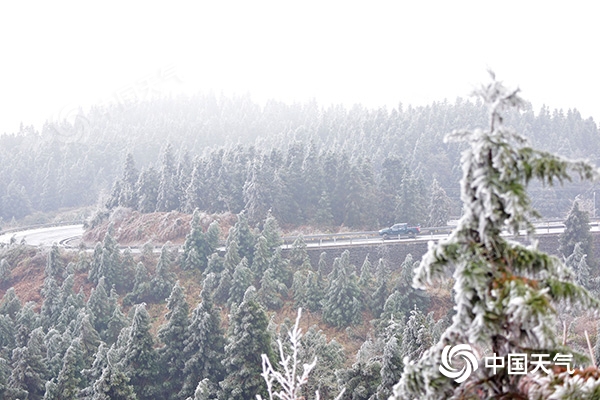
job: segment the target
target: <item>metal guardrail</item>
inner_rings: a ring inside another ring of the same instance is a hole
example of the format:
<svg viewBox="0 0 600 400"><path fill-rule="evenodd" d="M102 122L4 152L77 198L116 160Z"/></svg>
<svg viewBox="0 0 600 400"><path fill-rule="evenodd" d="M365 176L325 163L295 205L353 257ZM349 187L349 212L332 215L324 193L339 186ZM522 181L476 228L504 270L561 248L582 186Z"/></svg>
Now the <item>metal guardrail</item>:
<svg viewBox="0 0 600 400"><path fill-rule="evenodd" d="M383 243L383 238L379 235L378 231L365 231L363 232L352 232L327 234L305 235L286 236L282 238L286 247L290 247L298 238L302 237L305 243L318 243L321 245L328 243L336 244L337 240L349 240L351 245L354 239L358 240L361 239L367 240L380 237ZM456 228L456 224L437 227L420 227L420 234L416 237L421 237L445 234L450 234ZM565 228L564 219L551 219L553 220L541 221L534 224L537 229L546 229ZM598 226L600 223L599 221L592 221L589 226Z"/></svg>
<svg viewBox="0 0 600 400"><path fill-rule="evenodd" d="M380 237L383 242L383 237L379 235L379 231L364 231L362 232L350 232L330 234L305 235L287 236L283 237L284 245L289 246L293 244L298 238L302 237L305 243L314 243L318 242L321 244L324 242L333 242L334 244L339 240L349 240L351 244L353 239L364 239L366 240ZM420 236L449 233L454 229L454 226L445 226L443 227L433 227L421 228Z"/></svg>
<svg viewBox="0 0 600 400"><path fill-rule="evenodd" d="M353 240L367 240L377 238L381 238L383 243L383 238L379 235L378 231L364 231L360 232L349 232L325 234L286 236L282 238L284 242L284 247L291 247L298 238L302 237L305 243L324 245L331 243L335 244L339 240L344 240L349 241L351 245ZM25 226L4 230L0 230L0 235L35 229L48 228L58 226L64 226L84 224L84 221L66 221L60 222ZM430 236L442 234L449 234L457 226L451 225L438 227L421 227L419 237ZM533 224L539 229L565 228L564 220L549 220L540 222ZM61 244L67 247L70 247L68 243L76 238L67 238ZM590 226L598 226L600 222L597 220L590 222ZM139 246L126 246L136 248Z"/></svg>

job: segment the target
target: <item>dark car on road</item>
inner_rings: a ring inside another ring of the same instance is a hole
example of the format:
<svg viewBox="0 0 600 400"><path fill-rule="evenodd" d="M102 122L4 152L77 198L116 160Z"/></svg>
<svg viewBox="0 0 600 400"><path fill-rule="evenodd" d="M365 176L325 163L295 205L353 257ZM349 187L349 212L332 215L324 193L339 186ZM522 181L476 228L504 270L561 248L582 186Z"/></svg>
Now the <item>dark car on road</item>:
<svg viewBox="0 0 600 400"><path fill-rule="evenodd" d="M383 229L379 231L379 235L383 237L384 240L395 237L400 238L404 236L407 237L413 237L417 236L420 232L420 226L410 226L406 223L398 223L388 228Z"/></svg>

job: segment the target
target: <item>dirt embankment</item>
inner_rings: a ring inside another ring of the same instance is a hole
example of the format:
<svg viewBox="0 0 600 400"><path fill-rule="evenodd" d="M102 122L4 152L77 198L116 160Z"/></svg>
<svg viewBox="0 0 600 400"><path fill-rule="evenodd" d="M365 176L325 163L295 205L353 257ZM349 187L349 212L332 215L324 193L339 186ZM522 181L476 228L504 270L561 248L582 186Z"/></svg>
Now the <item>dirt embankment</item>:
<svg viewBox="0 0 600 400"><path fill-rule="evenodd" d="M84 243L91 245L103 240L108 227L112 224L114 238L120 245L139 246L149 242L154 245L159 245L168 242L175 244L182 244L190 230L191 214L186 214L176 211L145 214L125 208L117 208L109 216L93 227L87 229L83 236ZM222 234L226 233L236 220L236 216L230 213L224 214L206 214L202 213L200 220L205 231L214 220L218 221Z"/></svg>

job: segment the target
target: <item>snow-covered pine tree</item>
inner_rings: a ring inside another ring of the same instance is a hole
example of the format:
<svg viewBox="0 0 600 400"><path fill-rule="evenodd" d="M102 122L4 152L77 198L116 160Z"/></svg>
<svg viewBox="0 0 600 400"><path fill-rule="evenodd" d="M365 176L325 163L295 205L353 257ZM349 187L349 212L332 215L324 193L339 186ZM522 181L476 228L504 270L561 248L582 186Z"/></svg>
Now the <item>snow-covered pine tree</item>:
<svg viewBox="0 0 600 400"><path fill-rule="evenodd" d="M22 306L21 302L13 286L6 291L0 303L0 314L8 316L14 320L17 314L20 310Z"/></svg>
<svg viewBox="0 0 600 400"><path fill-rule="evenodd" d="M479 368L460 384L440 373L442 350L445 346L465 344L488 349L508 365L508 355L514 353L537 354L569 354L569 349L560 348L555 337L553 304L559 300L587 307L600 305L585 290L570 280L570 275L560 261L540 251L534 245L526 247L500 235L505 228L516 234L522 229L531 234L534 229L530 217L537 215L526 193L526 185L534 178L548 185L569 179L569 171L574 171L582 178L591 179L597 176L596 169L584 162L572 162L552 154L527 147L525 138L503 125L502 111L510 107L518 107L523 104L517 90L508 89L492 75L492 82L476 92L490 108L490 128L485 130L456 131L446 139L468 142L469 146L462 154L463 176L461 183L461 198L463 202L463 215L457 227L448 238L430 246L415 274L414 284L422 288L445 275L448 268L454 268L456 313L451 326L444 332L440 340L417 361L408 363L400 381L394 388L394 399L487 398L547 398L551 395L564 399L587 398L582 388L585 383L590 388L597 387L599 381L587 380L565 372L547 375L541 371L533 372L531 364L526 375L508 374L505 368ZM558 397L562 389L568 387L572 394Z"/></svg>
<svg viewBox="0 0 600 400"><path fill-rule="evenodd" d="M101 343L100 337L90 320L90 316L82 308L79 318L81 321L78 325L79 330L76 334L79 341L79 345L81 349L84 362L92 361L100 343Z"/></svg>
<svg viewBox="0 0 600 400"><path fill-rule="evenodd" d="M574 245L573 253L565 259L565 265L573 272L575 280L578 284L584 287L589 290L591 290L594 283L591 278L591 270L587 262L587 254L584 254L581 243L579 242Z"/></svg>
<svg viewBox="0 0 600 400"><path fill-rule="evenodd" d="M101 277L101 269L102 253L103 251L101 242L97 242L95 246L89 268L88 275L88 280L95 284L96 284Z"/></svg>
<svg viewBox="0 0 600 400"><path fill-rule="evenodd" d="M183 253L181 257L181 263L182 269L198 269L203 270L207 266L201 264L202 261L199 255L199 250L205 240L205 235L202 228L200 220L200 211L195 208L190 225L190 232L186 236L183 248Z"/></svg>
<svg viewBox="0 0 600 400"><path fill-rule="evenodd" d="M229 330L228 341L225 347L225 357L223 361L227 374L224 380L220 382L221 390L219 394L219 400L243 400L252 399L256 394L266 395L266 386L261 376L261 354L266 354L270 359L272 353L270 333L267 328L268 324L267 316L264 310L255 299L256 293L255 287L250 286L246 292L243 300L231 315Z"/></svg>
<svg viewBox="0 0 600 400"><path fill-rule="evenodd" d="M107 329L104 334L103 337L107 344L111 345L116 342L120 333L122 329L129 325L127 320L125 316L122 312L120 306L117 305L114 310L112 315L107 324Z"/></svg>
<svg viewBox="0 0 600 400"><path fill-rule="evenodd" d="M117 201L118 205L125 207L134 208L137 206L138 202L136 188L136 184L139 177L139 173L135 165L135 161L131 153L127 153L122 177L120 183L120 192Z"/></svg>
<svg viewBox="0 0 600 400"><path fill-rule="evenodd" d="M588 213L580 209L577 201L575 201L564 223L565 225L565 229L559 240L559 252L565 257L569 257L573 252L576 244L579 243L583 254L587 255L589 261L594 258L592 248L593 240L590 231L589 218Z"/></svg>
<svg viewBox="0 0 600 400"><path fill-rule="evenodd" d="M46 351L44 343L44 336L42 328L37 328L32 331L26 346L16 348L12 354L12 373L8 380L7 385L8 398L13 399L23 398L40 399L43 397L45 390L45 383L48 378L48 367L44 355Z"/></svg>
<svg viewBox="0 0 600 400"><path fill-rule="evenodd" d="M248 260L244 257L236 267L232 276L231 284L229 291L228 304L236 303L237 304L241 303L244 297L244 294L248 288L248 287L252 285L254 279L253 274L248 265Z"/></svg>
<svg viewBox="0 0 600 400"><path fill-rule="evenodd" d="M177 172L172 146L169 142L162 152L161 161L160 178L157 192L156 211L171 211L177 209L179 206L179 202L181 197L178 191L177 180L176 176Z"/></svg>
<svg viewBox="0 0 600 400"><path fill-rule="evenodd" d="M134 285L132 291L125 296L123 300L123 305L131 305L137 302L145 300L150 294L150 278L149 273L147 269L141 260L136 266L135 273Z"/></svg>
<svg viewBox="0 0 600 400"><path fill-rule="evenodd" d="M307 260L310 264L310 260L306 249L307 247L306 243L302 234L300 234L294 241L290 252L289 259L290 267L295 271L301 268Z"/></svg>
<svg viewBox="0 0 600 400"><path fill-rule="evenodd" d="M48 328L56 324L61 311L60 306L60 292L58 284L56 280L53 276L47 276L44 281L41 291L43 298L40 315L41 317L43 326Z"/></svg>
<svg viewBox="0 0 600 400"><path fill-rule="evenodd" d="M158 350L159 364L161 367L160 380L162 383L162 399L178 399L178 392L182 389L184 378L183 371L186 359L184 355L185 342L188 337L188 331L189 321L188 316L189 306L185 300L185 295L184 290L177 281L173 287L170 295L167 301L167 307L168 311L165 316L167 322L159 328L157 336L165 345Z"/></svg>
<svg viewBox="0 0 600 400"><path fill-rule="evenodd" d="M21 347L26 347L32 331L41 325L41 318L34 310L37 306L35 303L30 301L23 306L16 315L15 320L15 338L16 346Z"/></svg>
<svg viewBox="0 0 600 400"><path fill-rule="evenodd" d="M381 362L381 371L380 369L381 380L377 390L377 400L387 400L392 393L392 387L399 381L403 367L402 355L399 343L397 337L393 336L386 342Z"/></svg>
<svg viewBox="0 0 600 400"><path fill-rule="evenodd" d="M160 175L152 166L147 169L144 169L140 172L138 180L136 183L137 210L143 213L147 213L154 212L157 207L159 186L160 184Z"/></svg>
<svg viewBox="0 0 600 400"><path fill-rule="evenodd" d="M230 230L229 235L227 240L227 244L233 241L237 242L238 253L241 258L246 257L248 261L248 265L252 265L256 240L255 234L249 225L248 218L245 212L240 212L237 216L237 221L234 226Z"/></svg>
<svg viewBox="0 0 600 400"><path fill-rule="evenodd" d="M257 293L257 300L266 310L279 310L283 305L283 296L287 291L287 287L276 279L272 269L268 268L264 273L260 281L260 287Z"/></svg>
<svg viewBox="0 0 600 400"><path fill-rule="evenodd" d="M109 297L106 291L105 278L101 277L96 286L97 287L92 289L91 293L86 306L90 314L90 319L94 327L98 333L103 332L106 328L113 311L110 304Z"/></svg>
<svg viewBox="0 0 600 400"><path fill-rule="evenodd" d="M193 214L190 224L190 232L186 237L183 248L183 253L181 257L182 269L197 269L201 271L206 270L208 259L215 251L219 243L220 229L217 221L213 221L209 226L205 233L203 230L200 219L200 212L197 208Z"/></svg>
<svg viewBox="0 0 600 400"><path fill-rule="evenodd" d="M0 282L3 283L9 278L11 272L11 268L8 262L4 258L0 260Z"/></svg>
<svg viewBox="0 0 600 400"><path fill-rule="evenodd" d="M150 330L150 317L145 307L145 303L135 306L134 314L132 324L123 350L122 357L119 361L120 366L122 367L121 371L129 378L129 383L133 388L138 399L155 399L158 392L158 383L156 379L158 375L157 353L154 347L154 340Z"/></svg>
<svg viewBox="0 0 600 400"><path fill-rule="evenodd" d="M50 398L59 400L76 398L78 393L80 392L80 385L82 381L82 376L81 372L84 367L84 359L80 338L75 338L64 354L62 367L56 379L57 393L57 397L50 397Z"/></svg>
<svg viewBox="0 0 600 400"><path fill-rule="evenodd" d="M168 243L161 247L161 253L156 267L154 276L150 281L150 288L154 301L163 301L169 296L176 280L176 276L172 269L172 261L170 252L168 248Z"/></svg>
<svg viewBox="0 0 600 400"><path fill-rule="evenodd" d="M201 296L202 300L193 311L187 330L189 334L184 343L185 365L183 371L184 383L179 395L181 399L192 396L199 381L206 379L211 383L211 387L218 385L225 375L225 368L222 363L224 356L225 339L219 312L214 306L212 297L206 288L202 289Z"/></svg>
<svg viewBox="0 0 600 400"><path fill-rule="evenodd" d="M389 279L390 273L387 263L383 258L380 258L376 268L374 289L370 295L370 298L366 298L366 301L369 301L374 316L379 318L384 310L384 308L386 301L390 295L389 285L390 285Z"/></svg>
<svg viewBox="0 0 600 400"><path fill-rule="evenodd" d="M283 243L283 239L281 237L281 231L277 220L269 211L265 220L261 234L266 239L269 252L269 254L272 254L276 248L280 247Z"/></svg>
<svg viewBox="0 0 600 400"><path fill-rule="evenodd" d="M357 283L358 279L353 267L349 261L349 253L346 249L334 262L333 269L329 276L330 282L329 287L323 299L323 317L324 321L338 328L361 322L361 313L363 305L360 299L360 290Z"/></svg>
<svg viewBox="0 0 600 400"><path fill-rule="evenodd" d="M106 367L102 371L101 377L93 383L92 392L90 399L95 400L138 400L133 387L129 382L130 380L125 373L121 370L119 366L108 363Z"/></svg>
<svg viewBox="0 0 600 400"><path fill-rule="evenodd" d="M441 227L447 225L449 217L451 201L446 192L439 183L437 179L434 178L430 190L430 196L429 213L426 225L429 227Z"/></svg>
<svg viewBox="0 0 600 400"><path fill-rule="evenodd" d="M269 268L270 264L270 258L272 257L272 253L269 249L267 239L261 234L257 239L254 252L254 257L253 262L251 266L252 271L255 277L262 277L265 271Z"/></svg>
<svg viewBox="0 0 600 400"><path fill-rule="evenodd" d="M354 400L375 400L377 391L380 384L380 380L382 364L381 363L382 343L379 339L373 340L369 337L361 346L356 355L355 361L350 368L344 369L337 371L338 381L339 386L344 388L347 398Z"/></svg>

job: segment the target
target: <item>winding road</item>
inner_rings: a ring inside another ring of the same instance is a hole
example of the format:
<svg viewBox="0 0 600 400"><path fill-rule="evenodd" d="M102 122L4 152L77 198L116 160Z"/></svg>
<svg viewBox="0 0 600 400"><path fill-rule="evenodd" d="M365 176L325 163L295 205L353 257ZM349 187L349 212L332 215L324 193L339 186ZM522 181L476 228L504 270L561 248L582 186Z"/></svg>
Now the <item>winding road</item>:
<svg viewBox="0 0 600 400"><path fill-rule="evenodd" d="M84 231L83 224L79 224L75 225L64 225L30 229L21 231L3 233L0 237L0 243L9 244L13 238L18 243L24 240L27 244L35 246L50 246L54 244L62 244L66 241L73 238L78 238L82 236Z"/></svg>
<svg viewBox="0 0 600 400"><path fill-rule="evenodd" d="M81 238L84 232L83 224L75 224L73 225L63 225L28 229L20 231L13 231L0 234L0 244L9 244L13 240L18 243L22 241L30 245L37 246L50 246L55 243L61 245L67 246L69 241ZM332 235L323 235L321 240L318 235L311 236L312 240L307 240L307 247L336 246L346 246L383 243L383 239L368 232L361 234L355 233ZM401 241L427 241L432 240L437 241L448 236L448 233L438 234L429 234L425 233L413 238L409 238L386 240L385 243L391 243ZM539 225L536 230L536 235L553 234L561 234L564 230L564 226L555 224L553 225ZM591 227L592 232L600 231L598 224L594 223ZM287 244L285 247L291 247L291 241L286 240Z"/></svg>

